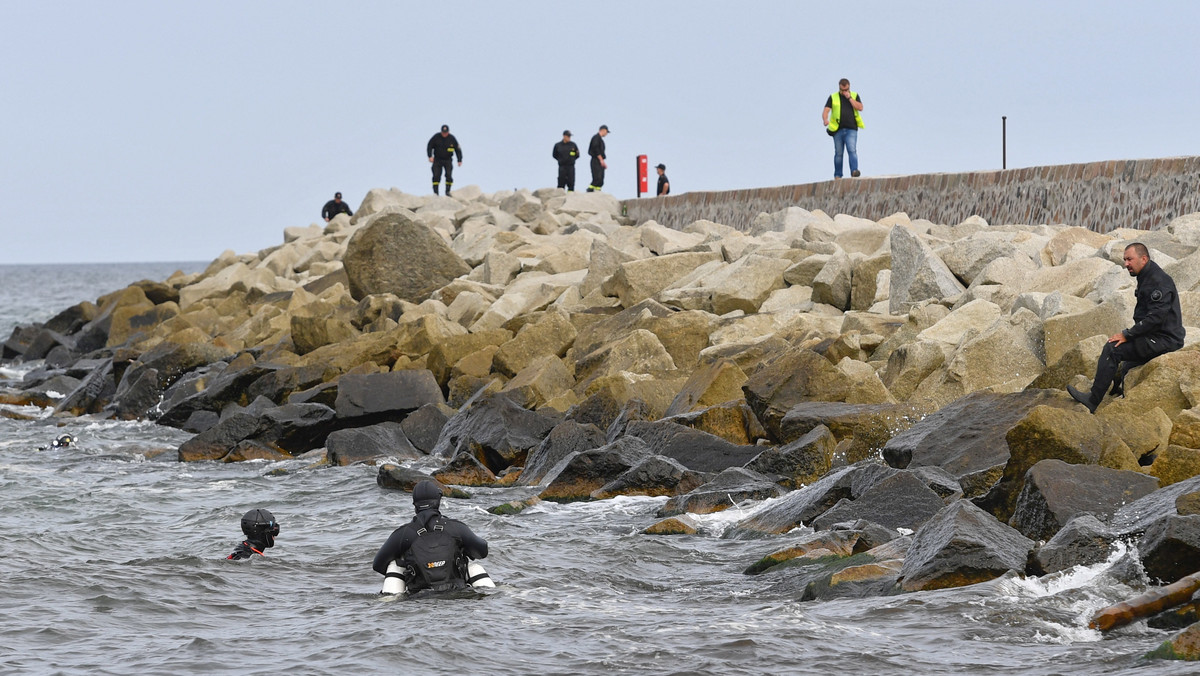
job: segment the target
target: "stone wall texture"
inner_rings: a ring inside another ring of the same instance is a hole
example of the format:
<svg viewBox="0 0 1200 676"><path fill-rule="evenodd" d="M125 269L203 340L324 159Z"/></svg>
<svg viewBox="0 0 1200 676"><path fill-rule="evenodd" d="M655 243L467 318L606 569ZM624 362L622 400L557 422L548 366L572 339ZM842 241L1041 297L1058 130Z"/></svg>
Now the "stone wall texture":
<svg viewBox="0 0 1200 676"><path fill-rule="evenodd" d="M1200 211L1200 156L1156 159L1123 160L990 171L863 178L767 188L692 193L623 201L627 215L640 223L650 220L678 229L702 218L746 231L757 214L797 206L811 211L819 209L832 216L841 213L876 220L903 211L912 219L926 219L935 223L954 225L976 214L991 224L1076 224L1103 233L1119 228L1153 229L1165 227L1176 216Z"/></svg>

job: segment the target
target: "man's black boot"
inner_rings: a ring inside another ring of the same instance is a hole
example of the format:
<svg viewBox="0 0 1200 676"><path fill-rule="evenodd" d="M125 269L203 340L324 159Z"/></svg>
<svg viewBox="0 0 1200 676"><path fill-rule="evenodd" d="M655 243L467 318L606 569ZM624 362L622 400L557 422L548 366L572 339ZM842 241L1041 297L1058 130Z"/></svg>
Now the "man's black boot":
<svg viewBox="0 0 1200 676"><path fill-rule="evenodd" d="M1085 406L1089 411L1089 412L1094 414L1100 402L1093 402L1091 394L1081 392L1069 384L1066 389L1071 396L1077 401Z"/></svg>

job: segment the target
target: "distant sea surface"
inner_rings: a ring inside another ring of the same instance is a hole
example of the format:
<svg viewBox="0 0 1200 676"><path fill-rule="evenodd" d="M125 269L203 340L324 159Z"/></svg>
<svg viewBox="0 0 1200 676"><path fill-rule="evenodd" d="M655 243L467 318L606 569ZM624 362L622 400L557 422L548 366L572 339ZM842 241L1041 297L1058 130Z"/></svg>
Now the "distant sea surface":
<svg viewBox="0 0 1200 676"><path fill-rule="evenodd" d="M703 529L695 536L644 536L664 499L629 498L565 505L543 503L513 517L491 515L485 508L534 494L536 488L470 489L471 499L444 499L443 512L465 522L491 544L486 566L499 587L486 593L398 600L378 597L381 578L369 568L377 547L412 515L409 495L377 487L375 466L321 467L308 456L280 462L178 464L173 451L190 435L152 423L48 418L43 410L5 408L34 420L0 419L0 674L715 674L904 674L1196 674L1197 666L1142 658L1171 634L1139 623L1104 636L1085 627L1095 610L1139 593L1108 573L1120 560L1036 580L1011 576L966 588L874 598L806 602L788 570L749 577L742 570L763 556L795 542L801 533L748 541L722 539L726 527L765 504L749 502L699 519ZM199 263L0 267L0 329L6 339L14 324L45 320L64 308L145 278L161 280L175 270L201 270ZM255 506L270 509L282 524L277 546L244 563L223 560L240 539L239 516ZM33 364L0 365L0 385L16 385ZM79 449L36 450L64 431L80 438Z"/></svg>

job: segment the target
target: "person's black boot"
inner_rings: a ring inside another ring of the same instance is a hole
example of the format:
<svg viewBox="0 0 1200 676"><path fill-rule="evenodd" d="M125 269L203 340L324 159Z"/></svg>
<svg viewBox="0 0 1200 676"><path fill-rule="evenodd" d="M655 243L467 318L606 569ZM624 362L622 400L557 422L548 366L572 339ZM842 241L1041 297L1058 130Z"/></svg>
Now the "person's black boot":
<svg viewBox="0 0 1200 676"><path fill-rule="evenodd" d="M1077 401L1085 406L1089 411L1089 412L1094 414L1100 402L1093 402L1091 394L1081 392L1069 384L1066 389L1071 396Z"/></svg>

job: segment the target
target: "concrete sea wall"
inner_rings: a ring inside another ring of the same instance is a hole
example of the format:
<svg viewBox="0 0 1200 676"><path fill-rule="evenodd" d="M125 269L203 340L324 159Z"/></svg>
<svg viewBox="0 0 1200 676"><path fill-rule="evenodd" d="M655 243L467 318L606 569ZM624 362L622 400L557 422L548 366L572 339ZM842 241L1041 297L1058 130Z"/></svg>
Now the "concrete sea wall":
<svg viewBox="0 0 1200 676"><path fill-rule="evenodd" d="M695 192L660 198L624 200L625 213L640 223L650 220L678 229L703 218L746 231L757 214L797 206L811 211L819 209L832 216L841 213L874 220L904 211L912 218L953 225L977 214L992 224L1076 224L1103 233L1122 227L1150 230L1163 227L1177 216L1200 211L1200 156L1154 159L1120 160L1006 170L849 179L798 185L712 192Z"/></svg>

